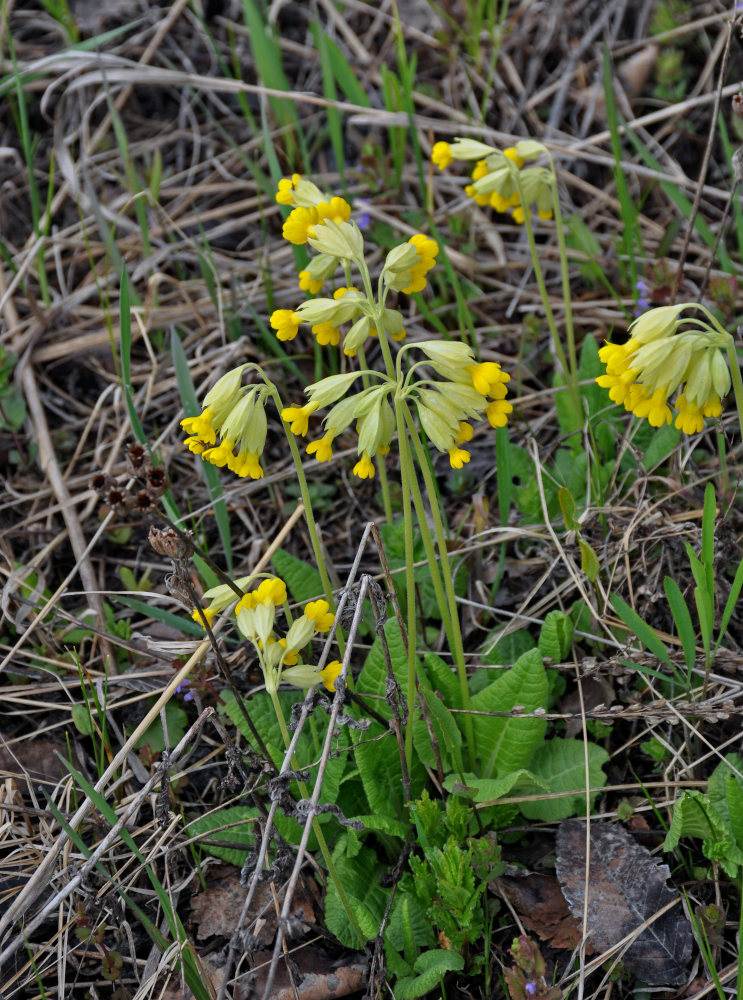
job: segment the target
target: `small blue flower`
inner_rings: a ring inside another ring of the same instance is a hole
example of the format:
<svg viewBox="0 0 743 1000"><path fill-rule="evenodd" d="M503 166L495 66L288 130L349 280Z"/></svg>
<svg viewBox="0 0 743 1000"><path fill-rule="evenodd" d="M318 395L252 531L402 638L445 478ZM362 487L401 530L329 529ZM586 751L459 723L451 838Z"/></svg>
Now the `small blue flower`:
<svg viewBox="0 0 743 1000"><path fill-rule="evenodd" d="M635 286L638 293L638 297L636 303L635 316L639 316L645 311L650 308L650 302L646 297L650 291L648 284L642 279L638 279Z"/></svg>
<svg viewBox="0 0 743 1000"><path fill-rule="evenodd" d="M357 198L354 204L355 209L359 211L357 218L357 223L360 229L363 231L369 228L371 220L370 215L366 208L370 203L369 199Z"/></svg>
<svg viewBox="0 0 743 1000"><path fill-rule="evenodd" d="M536 982L530 981L525 984L525 992L530 996L535 996L537 991L537 987Z"/></svg>

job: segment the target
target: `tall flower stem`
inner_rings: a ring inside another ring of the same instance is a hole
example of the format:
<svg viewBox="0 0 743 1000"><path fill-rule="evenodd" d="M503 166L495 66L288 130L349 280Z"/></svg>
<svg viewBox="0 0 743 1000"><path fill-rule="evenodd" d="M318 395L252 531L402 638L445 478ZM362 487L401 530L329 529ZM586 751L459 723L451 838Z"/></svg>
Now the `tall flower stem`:
<svg viewBox="0 0 743 1000"><path fill-rule="evenodd" d="M345 911L351 925L361 941L365 941L365 935L360 927L336 869L326 840L317 818L313 818L312 827L314 832L330 878L334 885L340 901ZM290 746L291 738L286 725L278 695L273 685L267 685L285 745L287 750ZM304 783L297 781L298 789L303 799L310 799L309 789ZM296 771L299 767L296 757L292 755L292 768Z"/></svg>
<svg viewBox="0 0 743 1000"><path fill-rule="evenodd" d="M563 273L563 291L567 286L566 302L567 316L571 316L568 325L569 348L571 355L569 363L564 350L551 305L539 259L529 210L523 186L518 171L515 177L521 203L524 208L524 223L533 267L543 305L548 326L550 330L556 355L560 364L571 397L578 425L582 424L582 409L579 391L572 319L569 304L569 282L567 272L567 262L564 246L564 236L560 226L558 240L561 244L561 266ZM560 217L553 167L552 173L554 198L556 209L556 219Z"/></svg>
<svg viewBox="0 0 743 1000"><path fill-rule="evenodd" d="M743 381L741 377L740 364L736 349L735 341L733 337L729 335L729 340L727 346L728 357L739 420L739 424L742 436L743 438Z"/></svg>
<svg viewBox="0 0 743 1000"><path fill-rule="evenodd" d="M395 398L395 409L398 431L398 444L400 459L402 504L403 510L405 562L406 567L408 676L407 681L408 721L405 737L405 754L408 771L411 769L413 749L413 724L416 684L416 619L414 565L414 542L411 497L411 476L414 472L405 426L404 402Z"/></svg>
<svg viewBox="0 0 743 1000"><path fill-rule="evenodd" d="M459 614L454 587L454 578L446 544L446 534L441 514L436 498L436 487L432 476L427 457L410 412L405 408L404 412L411 440L415 451L418 464L421 469L428 494L435 528L451 625L452 654L457 668L462 706L465 712L464 719L466 737L471 765L474 769L475 750L474 733L472 718L468 711L470 707L470 700Z"/></svg>
<svg viewBox="0 0 743 1000"><path fill-rule="evenodd" d="M380 456L377 462L384 509L387 523L391 524L393 520L391 498L388 480L386 470L382 456ZM363 348L359 348L359 363L362 369L366 370L368 366L366 360ZM371 383L367 375L362 375L362 381L365 388Z"/></svg>
<svg viewBox="0 0 743 1000"><path fill-rule="evenodd" d="M305 517L316 563L322 582L326 598L332 607L334 602L332 585L326 569L326 560L321 547L307 481L304 471L300 454L293 434L287 429L286 424L282 421L285 433L291 452L295 467L301 495L305 510ZM272 394L280 415L284 408L283 403L276 388L272 386Z"/></svg>

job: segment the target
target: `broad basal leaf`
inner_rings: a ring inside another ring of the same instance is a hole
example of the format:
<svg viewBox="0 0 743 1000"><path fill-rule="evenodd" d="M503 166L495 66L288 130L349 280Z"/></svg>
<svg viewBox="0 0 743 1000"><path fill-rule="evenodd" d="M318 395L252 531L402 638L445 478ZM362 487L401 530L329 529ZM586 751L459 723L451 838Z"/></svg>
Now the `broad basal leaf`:
<svg viewBox="0 0 743 1000"><path fill-rule="evenodd" d="M609 760L609 754L600 746L590 743L586 746L581 739L553 739L544 743L536 752L530 761L529 768L553 794L585 788L586 784L585 752L587 748L590 788L602 788L607 779L601 767ZM521 804L519 808L526 818L547 822L553 822L575 815L586 815L585 794L577 794L559 798L547 798ZM591 795L591 806L596 798L597 792Z"/></svg>
<svg viewBox="0 0 743 1000"><path fill-rule="evenodd" d="M362 941L350 925L349 920L337 894L335 882L328 878L325 906L325 921L329 930L346 946L355 949L363 948L367 940L374 938L379 931L390 890L381 888L379 881L385 869L378 863L376 853L365 847L352 858L345 856L345 848L342 841L334 852L334 860L337 876L364 936Z"/></svg>
<svg viewBox="0 0 743 1000"><path fill-rule="evenodd" d="M479 760L478 775L484 779L495 775L501 777L528 765L531 757L544 738L547 722L538 718L523 718L473 715L473 724ZM527 712L546 707L548 690L547 677L539 650L531 650L521 655L510 670L504 672L490 685L471 699L472 710L487 712L506 712L519 705Z"/></svg>

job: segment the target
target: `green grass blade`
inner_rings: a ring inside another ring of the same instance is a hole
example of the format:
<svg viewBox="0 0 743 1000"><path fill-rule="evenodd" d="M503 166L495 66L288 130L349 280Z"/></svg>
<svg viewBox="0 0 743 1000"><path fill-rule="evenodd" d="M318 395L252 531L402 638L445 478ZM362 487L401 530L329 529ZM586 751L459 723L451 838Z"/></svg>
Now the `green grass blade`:
<svg viewBox="0 0 743 1000"><path fill-rule="evenodd" d="M637 269L635 255L635 249L642 255L642 236L637 223L638 209L630 192L622 166L622 146L620 132L620 119L616 105L613 87L614 75L608 50L604 45L603 62L603 81L607 122L610 130L612 151L615 163L614 175L623 227L620 250L629 259L631 287L635 288L637 281Z"/></svg>
<svg viewBox="0 0 743 1000"><path fill-rule="evenodd" d="M211 464L203 462L201 464L213 507L215 519L224 551L225 560L230 574L233 574L233 559L229 516L218 470ZM202 411L195 392L182 343L176 330L171 336L171 350L176 378L186 415L196 415Z"/></svg>
<svg viewBox="0 0 743 1000"><path fill-rule="evenodd" d="M743 585L743 559L738 566L731 589L722 614L717 642L715 646L715 652L724 638L730 619L735 608Z"/></svg>
<svg viewBox="0 0 743 1000"><path fill-rule="evenodd" d="M695 639L695 633L689 609L686 602L676 581L669 577L664 578L664 590L673 616L677 631L684 653L687 669L691 669L696 660Z"/></svg>
<svg viewBox="0 0 743 1000"><path fill-rule="evenodd" d="M610 602L614 610L627 627L631 629L651 653L668 666L672 668L672 664L667 649L655 633L619 595L613 594L610 598Z"/></svg>
<svg viewBox="0 0 743 1000"><path fill-rule="evenodd" d="M309 26L319 55L323 80L323 94L330 101L337 101L338 95L335 76L328 51L328 39L320 26L315 22ZM343 186L345 191L345 166L344 141L341 117L337 108L329 105L326 110L326 116L332 148Z"/></svg>
<svg viewBox="0 0 743 1000"><path fill-rule="evenodd" d="M148 441L135 407L131 382L131 315L130 311L131 303L131 289L128 274L126 267L122 265L121 274L120 303L120 351L122 387L133 432L138 442L149 449Z"/></svg>

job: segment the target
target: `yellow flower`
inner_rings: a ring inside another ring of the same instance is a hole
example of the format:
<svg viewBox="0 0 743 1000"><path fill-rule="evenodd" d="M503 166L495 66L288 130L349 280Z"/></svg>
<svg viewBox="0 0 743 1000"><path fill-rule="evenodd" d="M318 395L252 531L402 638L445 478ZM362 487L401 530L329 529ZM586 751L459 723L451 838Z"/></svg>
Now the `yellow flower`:
<svg viewBox="0 0 743 1000"><path fill-rule="evenodd" d="M286 602L287 598L287 591L285 582L277 577L268 577L260 582L258 587L245 594L235 607L236 614L243 610L250 611L261 605L273 605L277 606Z"/></svg>
<svg viewBox="0 0 743 1000"><path fill-rule="evenodd" d="M325 666L324 670L318 671L318 675L322 680L323 685L331 692L335 692L335 682L342 671L342 666L341 662L337 660L333 660Z"/></svg>
<svg viewBox="0 0 743 1000"><path fill-rule="evenodd" d="M373 463L366 451L364 451L360 459L353 468L353 474L361 479L373 478L375 474L375 468Z"/></svg>
<svg viewBox="0 0 743 1000"><path fill-rule="evenodd" d="M219 446L210 448L202 453L202 459L218 467L229 467L234 460L234 452L235 440L224 439Z"/></svg>
<svg viewBox="0 0 743 1000"><path fill-rule="evenodd" d="M283 664L287 666L292 666L298 663L298 651L291 651L286 653L283 658ZM286 649L287 645L287 639L282 637L278 641L279 644Z"/></svg>
<svg viewBox="0 0 743 1000"><path fill-rule="evenodd" d="M463 465L469 462L471 457L469 452L458 447L455 447L449 450L449 455L451 467L457 469L461 469Z"/></svg>
<svg viewBox="0 0 743 1000"><path fill-rule="evenodd" d="M315 454L316 461L323 462L332 460L332 442L335 436L330 430L320 440L310 442L306 449L307 454Z"/></svg>
<svg viewBox="0 0 743 1000"><path fill-rule="evenodd" d="M645 397L630 407L637 417L646 417L652 427L660 427L667 423L671 423L672 417L671 411L667 403L668 391L667 386L657 388L650 397Z"/></svg>
<svg viewBox="0 0 743 1000"><path fill-rule="evenodd" d="M317 343L322 346L334 346L338 345L340 338L340 333L337 327L328 322L324 322L311 327L312 334L316 337Z"/></svg>
<svg viewBox="0 0 743 1000"><path fill-rule="evenodd" d="M323 279L314 279L310 271L308 270L301 270L298 275L299 281L299 286L300 290L309 292L311 294L316 294L322 289L323 283Z"/></svg>
<svg viewBox="0 0 743 1000"><path fill-rule="evenodd" d="M205 620L209 627L212 627L213 618L215 617L216 611L209 607L203 607L203 615L198 608L194 609L192 616L193 620L203 628L205 628L204 621Z"/></svg>
<svg viewBox="0 0 743 1000"><path fill-rule="evenodd" d="M492 392L495 388L510 381L510 375L502 370L498 363L490 362L485 362L471 367L469 370L475 389L483 395L487 395Z"/></svg>
<svg viewBox="0 0 743 1000"><path fill-rule="evenodd" d="M473 427L467 422L461 421L459 425L459 433L455 436L454 440L457 445L460 445L472 439L473 435Z"/></svg>
<svg viewBox="0 0 743 1000"><path fill-rule="evenodd" d="M319 219L318 210L313 207L295 207L284 223L282 231L283 237L289 242L295 245L304 245L310 236L315 236L315 226Z"/></svg>
<svg viewBox="0 0 743 1000"><path fill-rule="evenodd" d="M451 147L449 143L445 141L439 141L433 146L431 158L433 164L437 166L439 170L443 170L452 162L453 158Z"/></svg>
<svg viewBox="0 0 743 1000"><path fill-rule="evenodd" d="M282 410L281 415L282 419L290 424L292 433L299 436L304 436L308 433L309 417L314 411L319 408L320 403L312 401L301 407L287 407Z"/></svg>
<svg viewBox="0 0 743 1000"><path fill-rule="evenodd" d="M274 310L270 318L270 324L276 331L277 338L281 341L287 341L292 340L296 337L299 327L302 318L294 311L285 309Z"/></svg>
<svg viewBox="0 0 743 1000"><path fill-rule="evenodd" d="M259 461L259 454L245 450L241 450L234 459L228 462L228 469L242 478L249 476L252 479L258 479L263 478L264 473Z"/></svg>
<svg viewBox="0 0 743 1000"><path fill-rule="evenodd" d="M294 173L291 178L283 178L279 181L277 193L275 199L279 204L286 205L294 205L294 189L301 180L301 175Z"/></svg>
<svg viewBox="0 0 743 1000"><path fill-rule="evenodd" d="M438 243L422 234L416 234L408 240L416 249L418 258L411 268L411 279L409 284L400 290L405 294L409 294L420 291L426 287L427 282L424 275L435 266L438 249Z"/></svg>
<svg viewBox="0 0 743 1000"><path fill-rule="evenodd" d="M487 418L490 424L495 428L506 426L508 419L508 415L513 411L513 405L504 399L500 400L496 399L489 404L486 411Z"/></svg>
<svg viewBox="0 0 743 1000"><path fill-rule="evenodd" d="M348 221L351 214L351 207L342 197L334 197L328 202L324 201L317 204L318 224L327 221L331 221L337 224ZM312 232L309 235L314 237L316 233Z"/></svg>
<svg viewBox="0 0 743 1000"><path fill-rule="evenodd" d="M687 434L698 433L703 429L704 423L704 415L696 404L686 400L683 392L676 398L675 405L678 411L674 424L676 428Z"/></svg>
<svg viewBox="0 0 743 1000"><path fill-rule="evenodd" d="M191 452L198 455L202 453L208 443L196 436L187 437L184 443ZM209 429L213 432L213 428Z"/></svg>
<svg viewBox="0 0 743 1000"><path fill-rule="evenodd" d="M330 611L330 604L325 600L321 599L307 604L304 609L303 613L306 617L314 622L316 631L321 632L327 632L332 626L335 619L334 613Z"/></svg>
<svg viewBox="0 0 743 1000"><path fill-rule="evenodd" d="M216 441L216 432L212 422L214 415L214 411L208 407L198 416L184 418L180 422L181 426L186 433L193 436L188 441L200 440L206 444L214 444ZM196 450L189 444L190 451Z"/></svg>

